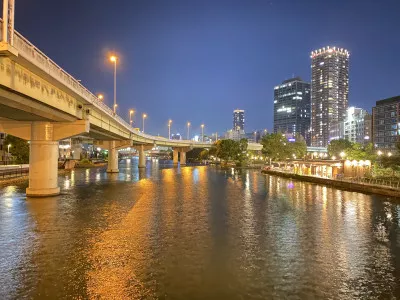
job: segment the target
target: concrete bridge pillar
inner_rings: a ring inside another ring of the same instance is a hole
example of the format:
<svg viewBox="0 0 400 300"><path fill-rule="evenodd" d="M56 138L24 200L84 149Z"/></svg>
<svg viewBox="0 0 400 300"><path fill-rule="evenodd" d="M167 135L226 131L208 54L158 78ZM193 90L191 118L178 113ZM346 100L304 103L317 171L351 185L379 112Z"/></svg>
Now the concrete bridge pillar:
<svg viewBox="0 0 400 300"><path fill-rule="evenodd" d="M76 160L80 160L81 158L82 149L82 145L79 139L72 139L71 151L73 151L72 154L72 158Z"/></svg>
<svg viewBox="0 0 400 300"><path fill-rule="evenodd" d="M180 153L180 165L182 166L186 165L186 152L182 151Z"/></svg>
<svg viewBox="0 0 400 300"><path fill-rule="evenodd" d="M178 164L178 153L179 153L178 149L173 149L173 164L176 165Z"/></svg>
<svg viewBox="0 0 400 300"><path fill-rule="evenodd" d="M145 150L143 145L140 145L138 150L139 154L139 163L138 167L141 168L145 168L146 166L146 161Z"/></svg>
<svg viewBox="0 0 400 300"><path fill-rule="evenodd" d="M58 195L60 191L58 184L58 141L54 141L54 129L52 123L44 122L32 122L29 160L30 164L29 173L29 186L26 190L26 196L45 196Z"/></svg>
<svg viewBox="0 0 400 300"><path fill-rule="evenodd" d="M108 159L108 165L107 172L110 173L117 173L119 172L118 165L118 153L116 145L116 141L111 141L109 146Z"/></svg>

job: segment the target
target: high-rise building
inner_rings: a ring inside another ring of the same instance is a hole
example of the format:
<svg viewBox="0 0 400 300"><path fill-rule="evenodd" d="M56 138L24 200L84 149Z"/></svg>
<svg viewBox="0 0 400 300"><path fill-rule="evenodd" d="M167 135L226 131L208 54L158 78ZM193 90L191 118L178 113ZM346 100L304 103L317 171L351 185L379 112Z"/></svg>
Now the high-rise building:
<svg viewBox="0 0 400 300"><path fill-rule="evenodd" d="M233 130L243 132L244 130L244 125L245 121L244 114L244 110L241 110L237 109L233 111Z"/></svg>
<svg viewBox="0 0 400 300"><path fill-rule="evenodd" d="M335 123L331 126L330 135L330 140L337 139L345 139L351 142L355 143L366 144L370 142L371 136L372 127L371 120L371 115L365 110L361 108L349 107L347 111L346 117L344 121Z"/></svg>
<svg viewBox="0 0 400 300"><path fill-rule="evenodd" d="M311 143L313 146L326 147L329 142L329 137L332 126L345 120L348 106L349 76L349 52L343 48L329 47L325 47L311 52L311 57L312 61L311 68L312 72L311 93Z"/></svg>
<svg viewBox="0 0 400 300"><path fill-rule="evenodd" d="M396 144L399 140L400 132L400 96L395 97L389 98L378 101L376 101L376 106L372 110L373 142L376 148L384 150L387 149L396 149Z"/></svg>
<svg viewBox="0 0 400 300"><path fill-rule="evenodd" d="M283 81L281 85L275 86L274 91L274 133L279 132L293 134L301 134L307 141L309 126L310 128L310 83L304 81L299 77L298 77Z"/></svg>

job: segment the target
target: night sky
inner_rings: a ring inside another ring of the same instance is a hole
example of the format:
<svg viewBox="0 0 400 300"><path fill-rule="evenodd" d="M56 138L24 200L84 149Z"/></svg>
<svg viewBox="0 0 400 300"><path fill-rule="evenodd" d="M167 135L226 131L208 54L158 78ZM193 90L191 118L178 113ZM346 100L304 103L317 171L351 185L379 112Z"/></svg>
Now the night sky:
<svg viewBox="0 0 400 300"><path fill-rule="evenodd" d="M249 132L257 129L272 128L273 118L273 87L294 74L310 82L310 52L327 45L345 48L350 51L350 105L362 107L370 111L376 100L400 94L400 37L400 0L347 0L325 1L318 0L224 1L211 0L187 1L160 0L124 1L99 0L93 1L16 0L15 28L63 68L78 79L94 93L103 92L107 104L112 105L113 97L113 65L107 61L107 54L114 50L120 57L117 75L117 100L119 104L118 113L128 119L128 110L133 107L140 115L145 111L148 115L145 126L146 132L167 136L167 119L173 119L172 131L185 133L185 123L190 120L194 131L200 132L200 124L205 123L205 133L226 131L232 127L232 110L238 108L247 110L245 130ZM141 127L141 118L136 117L137 127Z"/></svg>

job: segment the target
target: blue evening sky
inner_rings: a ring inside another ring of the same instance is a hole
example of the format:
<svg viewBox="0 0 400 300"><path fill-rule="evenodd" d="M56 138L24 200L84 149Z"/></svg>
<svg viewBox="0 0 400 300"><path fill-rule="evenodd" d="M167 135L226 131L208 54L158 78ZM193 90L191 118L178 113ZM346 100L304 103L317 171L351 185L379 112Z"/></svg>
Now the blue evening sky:
<svg viewBox="0 0 400 300"><path fill-rule="evenodd" d="M400 48L400 0L344 0L328 1L320 0L222 1L129 0L125 1L85 0L58 1L50 0L16 0L15 28L66 70L78 79L94 93L101 92L106 95L106 101L111 107L113 99L113 67L105 58L110 51L115 51L121 58L118 66L117 95L120 115L128 118L128 109L133 108L140 114L146 112L149 116L146 122L146 132L167 136L167 119L173 119L172 132L185 132L185 123L190 120L194 131L200 132L200 124L204 122L207 133L224 131L232 127L232 112L234 108L246 109L246 131L266 128L271 129L273 120L273 87L294 74L310 82L310 51L329 45L348 49L350 53L350 105L359 106L370 111L376 100L400 94L400 65L398 52ZM141 128L141 119L136 117L137 126Z"/></svg>

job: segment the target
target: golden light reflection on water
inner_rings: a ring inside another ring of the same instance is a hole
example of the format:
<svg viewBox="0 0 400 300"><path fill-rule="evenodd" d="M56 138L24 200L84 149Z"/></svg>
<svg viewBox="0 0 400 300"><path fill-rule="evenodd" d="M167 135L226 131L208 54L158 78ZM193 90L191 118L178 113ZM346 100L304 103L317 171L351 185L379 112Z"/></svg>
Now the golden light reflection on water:
<svg viewBox="0 0 400 300"><path fill-rule="evenodd" d="M0 214L0 235L0 247L10 240L19 251L7 252L7 260L0 250L0 262L9 261L7 272L0 269L0 276L6 282L13 282L19 286L14 298L74 298L139 299L158 298L203 299L260 298L267 299L274 294L278 300L293 294L294 298L317 299L331 298L345 299L364 298L393 299L400 287L395 261L400 257L396 242L399 231L399 205L373 196L349 192L272 176L264 176L252 171L234 172L217 170L205 167L191 167L146 171L132 168L131 181L122 173L113 175L91 170L87 184L87 170L78 170L65 177L70 183L68 193L59 197L42 199L14 200L21 188L9 187L1 191ZM18 230L4 235L4 225ZM11 206L6 206L7 198L12 198ZM0 291L11 291L0 286ZM22 215L25 225L19 220Z"/></svg>

